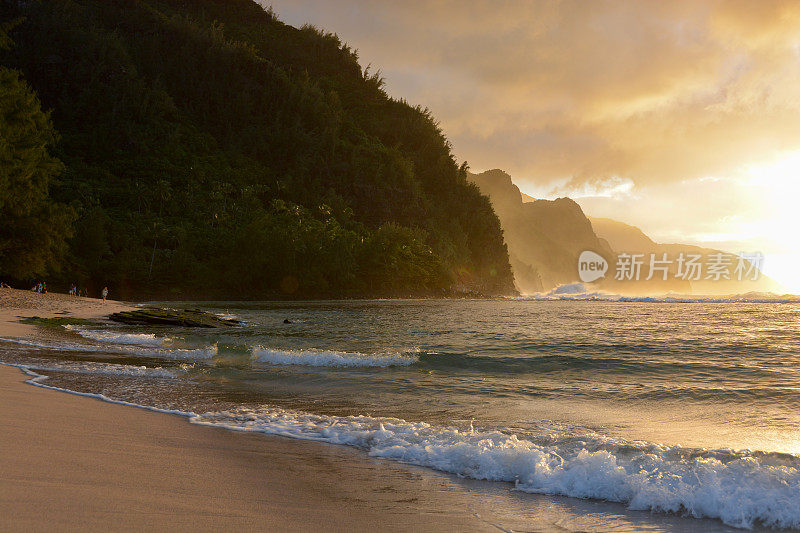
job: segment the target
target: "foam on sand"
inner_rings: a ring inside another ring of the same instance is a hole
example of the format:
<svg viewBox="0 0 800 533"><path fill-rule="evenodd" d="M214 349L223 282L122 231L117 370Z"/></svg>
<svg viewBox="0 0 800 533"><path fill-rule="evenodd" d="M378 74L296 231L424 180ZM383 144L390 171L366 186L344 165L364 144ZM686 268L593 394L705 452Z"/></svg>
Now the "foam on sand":
<svg viewBox="0 0 800 533"><path fill-rule="evenodd" d="M418 361L418 357L399 353L379 354L366 354L309 349L310 350L279 350L259 346L252 349L252 359L260 362L279 365L295 365L319 367L374 367L407 366L413 364Z"/></svg>
<svg viewBox="0 0 800 533"><path fill-rule="evenodd" d="M536 442L501 432L485 432L439 427L425 423L383 418L326 416L266 407L258 410L242 410L194 415L191 420L195 423L359 447L373 456L392 459L475 479L512 482L519 491L613 501L627 504L630 509L673 512L700 518L716 518L731 526L749 528L758 522L771 527L800 528L800 458L781 454L758 454L746 452L694 450L605 437L593 433L580 438L553 430Z"/></svg>

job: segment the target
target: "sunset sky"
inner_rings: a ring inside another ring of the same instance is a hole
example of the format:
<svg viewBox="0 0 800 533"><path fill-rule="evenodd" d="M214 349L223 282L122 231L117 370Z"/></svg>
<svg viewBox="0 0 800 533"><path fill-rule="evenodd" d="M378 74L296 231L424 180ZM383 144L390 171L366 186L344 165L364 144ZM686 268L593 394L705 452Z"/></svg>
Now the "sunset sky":
<svg viewBox="0 0 800 533"><path fill-rule="evenodd" d="M456 158L467 161L474 172L498 167L509 172L523 191L537 198L568 196L578 200L588 215L614 218L640 227L656 241L698 243L733 251L764 252L764 270L793 292L800 292L800 205L800 2L743 1L739 2L503 2L332 0L265 0L285 22L295 25L310 23L334 32L358 52L362 63L380 67L390 95L430 108L453 145Z"/></svg>

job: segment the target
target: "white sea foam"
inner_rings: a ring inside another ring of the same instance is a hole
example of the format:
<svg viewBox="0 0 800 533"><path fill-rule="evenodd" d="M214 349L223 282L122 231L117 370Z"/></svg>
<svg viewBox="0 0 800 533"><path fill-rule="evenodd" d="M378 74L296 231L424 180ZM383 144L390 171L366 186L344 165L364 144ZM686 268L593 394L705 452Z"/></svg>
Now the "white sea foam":
<svg viewBox="0 0 800 533"><path fill-rule="evenodd" d="M407 366L418 361L418 357L399 353L377 354L368 354L318 350L284 350L272 349L258 346L253 348L252 352L254 360L265 363L281 365L295 365L321 367L374 367Z"/></svg>
<svg viewBox="0 0 800 533"><path fill-rule="evenodd" d="M86 352L100 352L173 359L190 360L203 360L210 359L217 355L218 349L216 344L210 345L200 348L160 348L137 345L115 344L94 345L84 344L54 344L31 341L20 339L0 338L1 341L27 346L31 348L61 351Z"/></svg>
<svg viewBox="0 0 800 533"><path fill-rule="evenodd" d="M105 349L97 346L75 345L67 345L61 344L57 345L32 341L22 340L24 339L0 338L1 341L27 346L32 348L36 348L65 351L105 351Z"/></svg>
<svg viewBox="0 0 800 533"><path fill-rule="evenodd" d="M630 509L673 512L700 518L715 518L735 527L749 528L758 523L773 527L800 528L800 458L788 455L696 450L626 440L587 433L580 437L555 425L544 428L536 442L503 432L450 428L390 418L324 416L266 406L260 408L199 414L139 406L158 411L186 415L192 423L358 447L372 456L396 460L471 478L514 483L515 489L527 492L606 500L625 503ZM45 378L24 365L12 365L21 367L34 378L28 382L38 386L73 392L42 384ZM75 393L127 405L137 405L111 399L99 394ZM151 375L160 369L138 370Z"/></svg>
<svg viewBox="0 0 800 533"><path fill-rule="evenodd" d="M732 526L748 528L759 522L772 527L800 528L800 458L780 458L723 451L691 453L679 447L669 447L590 435L580 440L552 434L543 445L505 433L467 431L393 419L364 417L330 417L266 407L258 411L244 410L194 415L191 420L195 423L359 447L373 456L392 459L476 479L513 482L516 489L528 492L607 500L625 503L630 509L675 512L697 517L716 518Z"/></svg>
<svg viewBox="0 0 800 533"><path fill-rule="evenodd" d="M580 300L651 303L800 303L800 295L781 295L770 293L761 293L753 292L749 293L723 296L668 294L656 296L629 296L601 291L590 291L583 283L573 283L559 286L546 293L537 293L513 298L517 299L542 300Z"/></svg>
<svg viewBox="0 0 800 533"><path fill-rule="evenodd" d="M54 362L46 364L27 364L26 367L37 372L53 371L83 374L100 375L113 375L131 377L173 378L184 372L182 370L174 369L168 369L160 367L153 367L126 365L110 363L88 362L74 362L64 363Z"/></svg>
<svg viewBox="0 0 800 533"><path fill-rule="evenodd" d="M125 333L114 331L100 330L82 329L66 324L65 328L70 330L85 338L101 342L117 344L124 344L150 346L163 346L165 341L170 339L163 337L159 337L154 334L138 333Z"/></svg>

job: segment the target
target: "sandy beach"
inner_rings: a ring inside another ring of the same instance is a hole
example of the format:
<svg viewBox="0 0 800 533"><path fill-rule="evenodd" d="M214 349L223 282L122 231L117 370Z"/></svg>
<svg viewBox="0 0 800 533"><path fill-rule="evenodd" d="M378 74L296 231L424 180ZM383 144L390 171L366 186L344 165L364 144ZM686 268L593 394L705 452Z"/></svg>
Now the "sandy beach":
<svg viewBox="0 0 800 533"><path fill-rule="evenodd" d="M18 338L30 337L36 333L36 326L20 323L19 319L35 316L46 318L65 316L87 319L101 318L118 311L133 309L134 305L112 300L105 301L93 298L73 296L67 294L55 293L40 294L31 291L7 288L1 288L0 293L0 336Z"/></svg>
<svg viewBox="0 0 800 533"><path fill-rule="evenodd" d="M479 499L449 476L368 458L356 450L316 443L192 425L184 418L24 384L30 378L17 368L0 365L0 425L3 429L0 459L0 528L4 531L56 530L271 530L431 530L496 530ZM18 317L65 315L96 318L129 306L123 303L0 288L0 337L36 336L36 327L17 324Z"/></svg>

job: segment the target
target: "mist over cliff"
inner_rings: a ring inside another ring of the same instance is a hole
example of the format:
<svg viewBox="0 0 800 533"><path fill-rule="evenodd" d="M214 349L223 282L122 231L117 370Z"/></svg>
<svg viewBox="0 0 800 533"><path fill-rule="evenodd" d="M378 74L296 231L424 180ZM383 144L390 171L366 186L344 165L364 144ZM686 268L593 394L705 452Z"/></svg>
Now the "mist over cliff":
<svg viewBox="0 0 800 533"><path fill-rule="evenodd" d="M756 280L708 280L703 277L698 280L683 279L679 275L676 260L680 254L707 257L722 253L718 250L683 244L658 244L638 228L616 220L587 217L578 203L568 198L552 200L534 199L520 192L509 174L498 168L476 174L470 172L469 177L490 199L500 219L517 285L523 293L547 292L559 286L579 282L578 261L581 253L588 250L597 253L608 262L609 270L604 278L586 285L591 288L623 294L641 295L666 293L719 295L752 292L776 292L781 289L774 281L762 275ZM644 262L641 279L635 281L615 279L615 267L620 253L641 254ZM658 260L666 257L673 262L667 266L667 280L661 274L646 280L651 253Z"/></svg>

